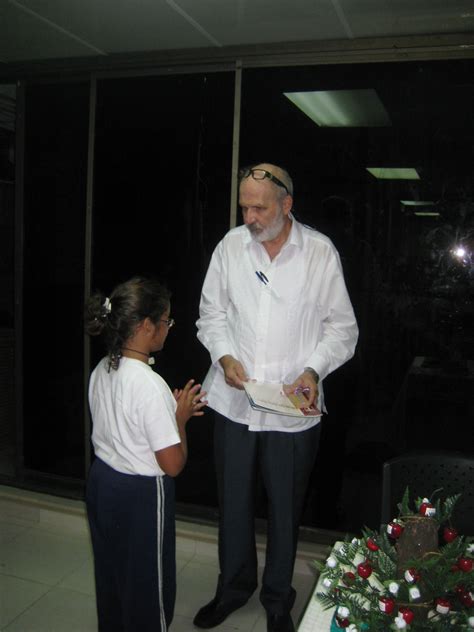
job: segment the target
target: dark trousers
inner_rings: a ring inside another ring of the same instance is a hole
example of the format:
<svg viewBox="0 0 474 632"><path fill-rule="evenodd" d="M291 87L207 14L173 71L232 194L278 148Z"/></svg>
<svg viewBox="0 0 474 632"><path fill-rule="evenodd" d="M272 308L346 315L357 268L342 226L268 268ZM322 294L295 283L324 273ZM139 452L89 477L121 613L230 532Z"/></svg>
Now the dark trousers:
<svg viewBox="0 0 474 632"><path fill-rule="evenodd" d="M257 587L257 562L254 521L257 474L260 470L268 501L268 517L266 557L260 599L268 613L283 614L291 610L296 594L291 585L297 546L298 528L308 481L315 459L319 442L320 425L299 433L271 432L251 432L246 425L233 422L216 413L215 432L215 454L220 513L219 536L219 554L220 572L216 596L222 602L243 606Z"/></svg>
<svg viewBox="0 0 474 632"><path fill-rule="evenodd" d="M167 476L149 477L119 473L96 457L91 469L87 483L86 502L93 547L99 632L165 632L173 619L176 590L174 480Z"/></svg>

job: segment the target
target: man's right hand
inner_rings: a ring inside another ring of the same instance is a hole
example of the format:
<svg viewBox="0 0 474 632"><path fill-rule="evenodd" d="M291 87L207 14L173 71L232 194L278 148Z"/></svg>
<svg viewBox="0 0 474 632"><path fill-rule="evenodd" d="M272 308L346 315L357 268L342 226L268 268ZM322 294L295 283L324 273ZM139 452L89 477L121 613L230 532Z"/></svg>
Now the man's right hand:
<svg viewBox="0 0 474 632"><path fill-rule="evenodd" d="M228 385L243 391L243 382L248 381L248 378L241 363L231 355L225 355L218 360L224 370L225 380Z"/></svg>

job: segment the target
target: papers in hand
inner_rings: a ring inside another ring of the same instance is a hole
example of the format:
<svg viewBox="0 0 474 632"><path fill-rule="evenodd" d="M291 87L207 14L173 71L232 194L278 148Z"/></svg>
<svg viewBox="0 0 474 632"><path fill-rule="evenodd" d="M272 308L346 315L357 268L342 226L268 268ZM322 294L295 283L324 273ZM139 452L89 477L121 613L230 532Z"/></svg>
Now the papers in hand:
<svg viewBox="0 0 474 632"><path fill-rule="evenodd" d="M291 394L288 396L284 393L282 384L271 383L253 382L243 382L244 388L252 408L258 411L295 417L317 417L321 416L321 411L315 406L308 407L304 393Z"/></svg>

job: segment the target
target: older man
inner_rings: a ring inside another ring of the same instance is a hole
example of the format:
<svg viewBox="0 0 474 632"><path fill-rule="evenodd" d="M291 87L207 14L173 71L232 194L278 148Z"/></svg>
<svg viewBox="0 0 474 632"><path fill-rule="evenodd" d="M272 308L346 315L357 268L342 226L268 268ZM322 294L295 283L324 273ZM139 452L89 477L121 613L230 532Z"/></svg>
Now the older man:
<svg viewBox="0 0 474 632"><path fill-rule="evenodd" d="M288 384L292 390L300 386L308 389L310 402L316 400L324 411L322 380L353 355L358 335L358 328L345 285L338 254L328 237L297 222L291 213L293 202L293 184L288 172L274 165L263 163L240 171L239 201L245 225L231 230L216 247L203 285L197 336L209 352L213 363L202 386L208 393L209 406L216 412L214 443L220 512L219 539L220 572L215 598L200 610L193 621L197 627L208 629L220 624L231 612L244 605L257 587L257 562L254 525L256 478L260 471L268 500L267 548L260 599L267 613L267 631L272 632L290 632L294 629L290 614L296 594L291 585L297 544L298 527L308 481L317 451L320 431L319 418L297 418L258 412L250 408L242 383L249 379Z"/></svg>

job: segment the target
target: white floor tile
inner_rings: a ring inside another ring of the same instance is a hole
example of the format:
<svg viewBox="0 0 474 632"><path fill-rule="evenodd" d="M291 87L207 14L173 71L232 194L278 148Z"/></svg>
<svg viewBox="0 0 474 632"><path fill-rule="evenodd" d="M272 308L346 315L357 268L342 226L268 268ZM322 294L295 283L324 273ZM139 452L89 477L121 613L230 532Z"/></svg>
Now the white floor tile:
<svg viewBox="0 0 474 632"><path fill-rule="evenodd" d="M17 538L21 534L26 532L30 527L13 523L14 522L0 522L0 543L3 547L9 542Z"/></svg>
<svg viewBox="0 0 474 632"><path fill-rule="evenodd" d="M63 589L54 588L10 624L4 628L4 632L95 632L97 628L97 621L95 603L95 599L87 595Z"/></svg>
<svg viewBox="0 0 474 632"><path fill-rule="evenodd" d="M89 557L84 563L71 573L65 576L57 585L57 587L76 591L90 596L95 597L94 565L92 557Z"/></svg>
<svg viewBox="0 0 474 632"><path fill-rule="evenodd" d="M4 575L0 575L0 630L4 630L5 626L11 622L25 611L51 588L46 585L21 579Z"/></svg>
<svg viewBox="0 0 474 632"><path fill-rule="evenodd" d="M55 584L68 575L79 568L90 556L87 540L83 538L77 538L64 535L51 534L39 529L31 529L20 535L7 546L0 548L0 561L2 573L51 585Z"/></svg>

